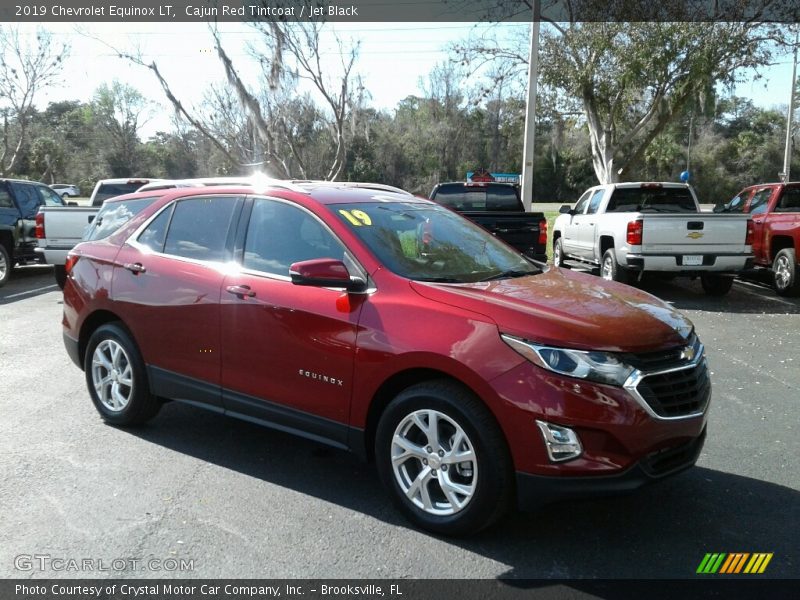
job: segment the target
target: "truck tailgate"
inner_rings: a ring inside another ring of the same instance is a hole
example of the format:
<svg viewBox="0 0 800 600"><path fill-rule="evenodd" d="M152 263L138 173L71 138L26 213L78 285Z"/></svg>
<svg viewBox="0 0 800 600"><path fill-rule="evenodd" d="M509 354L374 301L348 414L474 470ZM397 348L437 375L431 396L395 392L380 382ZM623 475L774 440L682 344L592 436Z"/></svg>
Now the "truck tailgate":
<svg viewBox="0 0 800 600"><path fill-rule="evenodd" d="M541 260L546 253L543 243L539 245L540 223L545 220L543 213L507 212L486 212L469 211L459 213L486 229L519 251Z"/></svg>
<svg viewBox="0 0 800 600"><path fill-rule="evenodd" d="M725 253L743 253L747 251L746 240L748 216L735 214L694 213L696 214L643 214L642 254L676 253L687 254Z"/></svg>
<svg viewBox="0 0 800 600"><path fill-rule="evenodd" d="M47 207L39 210L44 214L45 240L40 240L40 247L55 248L71 248L80 241L86 228L90 223L90 218L97 214L99 208L81 207Z"/></svg>

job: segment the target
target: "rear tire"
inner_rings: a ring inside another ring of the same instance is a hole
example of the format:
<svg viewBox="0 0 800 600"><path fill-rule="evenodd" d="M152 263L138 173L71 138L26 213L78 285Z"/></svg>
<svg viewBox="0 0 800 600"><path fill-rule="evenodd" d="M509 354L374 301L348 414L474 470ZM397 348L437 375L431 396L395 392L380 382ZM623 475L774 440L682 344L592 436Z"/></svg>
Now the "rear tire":
<svg viewBox="0 0 800 600"><path fill-rule="evenodd" d="M617 261L615 252L613 248L609 248L604 252L600 268L600 276L606 280L622 283L628 283L629 278L627 269L620 266Z"/></svg>
<svg viewBox="0 0 800 600"><path fill-rule="evenodd" d="M4 245L0 242L0 287L4 286L10 278L13 266L13 264L8 251Z"/></svg>
<svg viewBox="0 0 800 600"><path fill-rule="evenodd" d="M499 519L509 507L514 485L512 465L504 437L492 414L470 391L451 381L439 380L417 384L401 392L386 408L377 427L375 449L377 467L382 481L400 511L418 527L436 533L448 535L465 535L477 532Z"/></svg>
<svg viewBox="0 0 800 600"><path fill-rule="evenodd" d="M162 404L150 392L146 369L137 346L130 335L120 323L110 323L101 326L90 337L84 359L84 369L89 393L96 408L105 421L114 425L127 426L144 423L156 415Z"/></svg>
<svg viewBox="0 0 800 600"><path fill-rule="evenodd" d="M797 296L800 292L800 278L797 265L795 251L791 248L786 248L778 252L774 260L772 269L773 273L773 285L778 295L785 296Z"/></svg>
<svg viewBox="0 0 800 600"><path fill-rule="evenodd" d="M562 239L560 237L555 240L554 244L553 255L553 262L554 266L562 268L569 268L565 261Z"/></svg>
<svg viewBox="0 0 800 600"><path fill-rule="evenodd" d="M734 279L734 275L723 275L711 273L705 273L701 275L701 284L704 291L707 295L719 297L726 295L731 289Z"/></svg>
<svg viewBox="0 0 800 600"><path fill-rule="evenodd" d="M65 265L54 265L54 274L55 280L59 288L63 290L66 280L67 275Z"/></svg>

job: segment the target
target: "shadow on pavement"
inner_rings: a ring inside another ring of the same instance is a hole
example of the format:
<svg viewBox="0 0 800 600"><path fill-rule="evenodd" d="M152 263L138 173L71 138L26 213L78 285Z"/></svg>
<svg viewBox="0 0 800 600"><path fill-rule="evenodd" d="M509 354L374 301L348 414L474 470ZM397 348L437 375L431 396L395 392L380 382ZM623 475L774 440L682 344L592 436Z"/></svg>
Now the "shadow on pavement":
<svg viewBox="0 0 800 600"><path fill-rule="evenodd" d="M46 293L59 290L54 278L52 265L31 265L14 268L8 281L4 287L0 288L0 305L28 299Z"/></svg>
<svg viewBox="0 0 800 600"><path fill-rule="evenodd" d="M445 543L455 545L508 566L503 578L692 578L705 552L775 552L765 577L797 577L800 547L791 533L800 521L800 492L789 487L697 466L680 475L625 496L555 503L531 513L514 513L495 526L469 539L440 539ZM231 470L346 507L391 524L411 527L392 507L372 465L363 464L353 456L299 438L172 402L145 428L130 431L141 439Z"/></svg>
<svg viewBox="0 0 800 600"><path fill-rule="evenodd" d="M800 314L800 299L779 296L769 287L753 280L736 280L730 292L723 297L712 297L704 293L699 280L682 279L678 278L672 281L664 281L652 278L647 278L638 284L639 288L652 294L680 309L743 314Z"/></svg>

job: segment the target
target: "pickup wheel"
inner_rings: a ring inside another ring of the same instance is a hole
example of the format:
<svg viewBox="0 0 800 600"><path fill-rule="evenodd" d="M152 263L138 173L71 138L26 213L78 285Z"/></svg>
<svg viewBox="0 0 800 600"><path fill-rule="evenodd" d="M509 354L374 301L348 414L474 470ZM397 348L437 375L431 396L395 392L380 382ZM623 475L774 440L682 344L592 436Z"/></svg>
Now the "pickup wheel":
<svg viewBox="0 0 800 600"><path fill-rule="evenodd" d="M791 248L785 248L778 252L774 260L772 269L774 286L777 293L783 296L794 296L800 294L800 277L799 277L795 251Z"/></svg>
<svg viewBox="0 0 800 600"><path fill-rule="evenodd" d="M106 422L116 425L125 426L141 424L155 416L161 407L161 403L150 391L145 366L138 349L130 335L119 323L109 323L98 328L89 339L84 360L84 369L89 393L96 408Z"/></svg>
<svg viewBox="0 0 800 600"><path fill-rule="evenodd" d="M569 268L565 261L562 239L560 237L555 240L554 244L553 253L553 262L554 266L564 268Z"/></svg>
<svg viewBox="0 0 800 600"><path fill-rule="evenodd" d="M417 526L436 533L450 535L465 535L479 531L499 519L509 507L514 484L510 456L503 436L494 418L486 407L469 391L453 382L441 380L417 384L401 392L386 408L377 427L375 447L376 462L381 479L398 508Z"/></svg>
<svg viewBox="0 0 800 600"><path fill-rule="evenodd" d="M9 253L4 245L0 242L0 287L4 286L10 277L13 265Z"/></svg>
<svg viewBox="0 0 800 600"><path fill-rule="evenodd" d="M63 290L66 280L67 275L65 265L54 265L54 274L55 280L59 288Z"/></svg>
<svg viewBox="0 0 800 600"><path fill-rule="evenodd" d="M705 273L701 275L701 284L704 291L707 295L720 297L725 295L730 291L735 277L731 275L723 275L711 273Z"/></svg>
<svg viewBox="0 0 800 600"><path fill-rule="evenodd" d="M615 252L613 248L609 248L604 252L600 268L600 276L606 280L622 283L628 283L628 271L619 265L616 258Z"/></svg>

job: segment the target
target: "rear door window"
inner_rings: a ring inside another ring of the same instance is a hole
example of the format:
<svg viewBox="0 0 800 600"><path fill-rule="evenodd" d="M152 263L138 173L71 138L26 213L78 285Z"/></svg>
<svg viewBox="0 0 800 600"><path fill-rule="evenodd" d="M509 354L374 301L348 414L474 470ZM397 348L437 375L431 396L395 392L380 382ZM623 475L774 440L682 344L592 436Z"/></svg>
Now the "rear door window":
<svg viewBox="0 0 800 600"><path fill-rule="evenodd" d="M592 195L587 212L587 214L595 214L597 211L604 196L604 190L600 189Z"/></svg>
<svg viewBox="0 0 800 600"><path fill-rule="evenodd" d="M180 200L175 206L164 246L164 253L196 260L209 261L223 261L230 258L227 248L227 241L230 236L233 219L242 200L240 197L226 196L228 197L205 197Z"/></svg>
<svg viewBox="0 0 800 600"><path fill-rule="evenodd" d="M775 208L775 212L800 212L800 188L796 187L792 187L790 188L785 188Z"/></svg>

